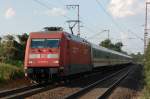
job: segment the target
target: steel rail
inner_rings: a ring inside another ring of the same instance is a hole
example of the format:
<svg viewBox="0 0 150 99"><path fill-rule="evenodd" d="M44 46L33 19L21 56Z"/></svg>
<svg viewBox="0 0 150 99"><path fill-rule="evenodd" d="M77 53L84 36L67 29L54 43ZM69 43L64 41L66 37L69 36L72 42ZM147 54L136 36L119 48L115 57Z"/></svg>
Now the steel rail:
<svg viewBox="0 0 150 99"><path fill-rule="evenodd" d="M110 94L114 88L118 85L119 85L119 84L123 79L127 77L131 69L130 69L122 76L113 84L100 96L99 97L98 99L106 99Z"/></svg>
<svg viewBox="0 0 150 99"><path fill-rule="evenodd" d="M108 76L106 76L106 77L91 84L83 88L78 91L64 97L66 99L76 99L88 92L94 87L103 82L106 80L107 80L112 77L124 71L130 67L125 67L127 68L122 69L119 71L112 74ZM103 97L107 95L106 94L104 95L103 96ZM98 97L101 99L103 98Z"/></svg>
<svg viewBox="0 0 150 99"><path fill-rule="evenodd" d="M13 94L27 90L28 90L32 88L36 88L37 86L35 83L34 85L26 86L21 87L8 90L9 89L1 91L0 92L0 98Z"/></svg>
<svg viewBox="0 0 150 99"><path fill-rule="evenodd" d="M27 97L29 97L30 96L44 91L55 88L56 86L47 85L41 84L34 84L36 85L29 86L25 86L23 87L10 90L1 91L0 94L0 98L7 99L15 99L18 98L16 99L20 98L18 99L22 98L20 99Z"/></svg>

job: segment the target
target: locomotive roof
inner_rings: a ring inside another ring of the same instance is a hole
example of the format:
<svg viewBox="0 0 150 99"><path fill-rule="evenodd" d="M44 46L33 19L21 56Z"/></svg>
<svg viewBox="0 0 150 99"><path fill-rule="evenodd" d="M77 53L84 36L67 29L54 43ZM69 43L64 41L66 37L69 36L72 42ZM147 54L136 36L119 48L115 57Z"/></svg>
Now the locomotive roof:
<svg viewBox="0 0 150 99"><path fill-rule="evenodd" d="M92 47L106 52L114 54L125 57L129 58L133 58L131 57L130 56L116 51L112 50L109 49L104 47L95 45L96 44L91 44Z"/></svg>
<svg viewBox="0 0 150 99"><path fill-rule="evenodd" d="M37 32L33 32L30 34L42 34L40 33L47 34L55 34L56 32L56 34L60 33L61 35L61 33L65 35L67 38L78 42L87 43L89 44L89 42L83 38L80 37L73 34L68 33L64 31L39 31Z"/></svg>
<svg viewBox="0 0 150 99"><path fill-rule="evenodd" d="M50 34L55 33L62 33L64 31L38 31L36 32L30 32L33 33L37 34L44 33L42 34L46 33Z"/></svg>
<svg viewBox="0 0 150 99"><path fill-rule="evenodd" d="M90 43L85 39L80 37L72 34L70 34L66 32L65 31L65 35L71 39L79 42Z"/></svg>

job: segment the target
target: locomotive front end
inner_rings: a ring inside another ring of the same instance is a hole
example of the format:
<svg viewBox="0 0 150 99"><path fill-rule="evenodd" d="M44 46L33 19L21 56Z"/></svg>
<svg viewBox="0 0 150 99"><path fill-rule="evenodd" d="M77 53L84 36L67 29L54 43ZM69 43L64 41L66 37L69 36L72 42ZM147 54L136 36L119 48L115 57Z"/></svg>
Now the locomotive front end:
<svg viewBox="0 0 150 99"><path fill-rule="evenodd" d="M61 34L57 33L47 34L49 33L31 33L29 39L28 38L28 43L26 48L25 61L25 72L27 77L34 81L40 82L43 81L47 81L51 79L55 75L57 75L58 71L58 67L59 69L61 65L60 60L60 48L61 38Z"/></svg>

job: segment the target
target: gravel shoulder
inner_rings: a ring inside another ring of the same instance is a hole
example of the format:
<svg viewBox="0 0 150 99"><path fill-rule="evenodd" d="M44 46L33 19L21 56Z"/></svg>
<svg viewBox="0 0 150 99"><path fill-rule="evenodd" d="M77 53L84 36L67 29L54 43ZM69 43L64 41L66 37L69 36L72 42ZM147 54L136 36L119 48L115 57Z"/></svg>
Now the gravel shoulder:
<svg viewBox="0 0 150 99"><path fill-rule="evenodd" d="M6 82L2 84L0 84L0 91L5 90L16 88L24 86L30 85L30 81L26 78L22 78L22 79L11 80Z"/></svg>

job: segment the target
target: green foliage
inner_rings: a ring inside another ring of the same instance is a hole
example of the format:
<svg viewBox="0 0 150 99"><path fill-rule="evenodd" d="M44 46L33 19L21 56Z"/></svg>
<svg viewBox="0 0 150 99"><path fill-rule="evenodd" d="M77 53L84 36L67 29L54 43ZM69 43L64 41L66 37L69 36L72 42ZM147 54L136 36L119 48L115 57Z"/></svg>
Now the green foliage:
<svg viewBox="0 0 150 99"><path fill-rule="evenodd" d="M23 65L23 61L19 60L7 60L3 62L9 64L10 64L17 67L22 67Z"/></svg>
<svg viewBox="0 0 150 99"><path fill-rule="evenodd" d="M16 41L8 41L6 42L1 43L1 49L2 53L1 51L1 57L5 57L5 60L9 60L11 59L15 60L20 58L18 56L20 55L18 55L20 51L20 49L16 48L20 45L18 44L18 46L14 45L18 43Z"/></svg>
<svg viewBox="0 0 150 99"><path fill-rule="evenodd" d="M0 62L7 62L5 63L9 62L13 63L10 61L22 61L24 60L25 48L28 37L28 35L26 34L22 34L24 35L18 35L19 41L20 42L15 41L13 36L9 35L4 36L4 38L5 40L1 42L0 47L0 52L1 50L0 57ZM17 62L16 65L18 64ZM15 65L14 63L13 65Z"/></svg>
<svg viewBox="0 0 150 99"><path fill-rule="evenodd" d="M110 49L120 52L124 52L122 50L123 45L122 42L118 42L114 44L110 41L112 40L107 39L103 41L99 44L99 45L107 48Z"/></svg>
<svg viewBox="0 0 150 99"><path fill-rule="evenodd" d="M23 68L19 68L11 65L10 64L0 63L0 82L3 82L9 80L20 78L24 76Z"/></svg>
<svg viewBox="0 0 150 99"><path fill-rule="evenodd" d="M109 39L105 39L107 40L102 41L100 45L101 46L105 47L110 49L112 46L112 44L110 40Z"/></svg>
<svg viewBox="0 0 150 99"><path fill-rule="evenodd" d="M145 63L145 71L146 83L149 88L150 88L150 46L148 46L145 57L146 58Z"/></svg>
<svg viewBox="0 0 150 99"><path fill-rule="evenodd" d="M132 57L134 62L141 64L145 63L144 62L144 55L139 52L136 54L132 53L130 56Z"/></svg>
<svg viewBox="0 0 150 99"><path fill-rule="evenodd" d="M144 94L138 99L149 99L150 97L150 89L147 87L145 87L143 91Z"/></svg>
<svg viewBox="0 0 150 99"><path fill-rule="evenodd" d="M14 37L13 36L8 34L9 35L4 36L4 39L8 41L13 41L14 39Z"/></svg>
<svg viewBox="0 0 150 99"><path fill-rule="evenodd" d="M0 83L5 81L14 79L23 77L24 76L23 67L23 63L25 51L26 41L27 43L28 35L26 34L22 34L24 35L18 35L19 41L19 42L16 41L12 35L7 35L2 38L0 38L0 66Z"/></svg>
<svg viewBox="0 0 150 99"><path fill-rule="evenodd" d="M150 97L150 45L149 45L146 52L145 57L144 69L145 73L145 81L146 87L145 85L144 93L145 97Z"/></svg>
<svg viewBox="0 0 150 99"><path fill-rule="evenodd" d="M29 35L25 33L22 35L18 35L19 40L20 44L21 47L17 49L20 49L21 50L20 53L22 56L21 55L20 60L23 61L24 60L25 52L25 51L27 40L29 36Z"/></svg>

